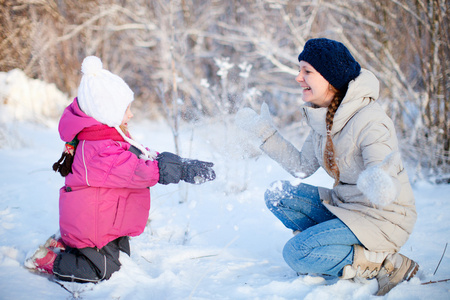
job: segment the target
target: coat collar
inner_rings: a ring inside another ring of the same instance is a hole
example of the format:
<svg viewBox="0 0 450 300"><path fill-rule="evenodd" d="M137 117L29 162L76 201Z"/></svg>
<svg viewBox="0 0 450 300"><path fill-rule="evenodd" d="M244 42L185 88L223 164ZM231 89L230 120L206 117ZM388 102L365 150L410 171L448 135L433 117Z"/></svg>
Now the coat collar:
<svg viewBox="0 0 450 300"><path fill-rule="evenodd" d="M378 98L379 94L379 82L373 73L365 69L362 69L360 75L349 83L349 87L345 97L344 98L335 115L333 126L331 133L333 135L340 131L356 112ZM326 134L326 114L328 109L325 107L315 107L308 103L302 106L302 112L309 126L320 135L325 136Z"/></svg>

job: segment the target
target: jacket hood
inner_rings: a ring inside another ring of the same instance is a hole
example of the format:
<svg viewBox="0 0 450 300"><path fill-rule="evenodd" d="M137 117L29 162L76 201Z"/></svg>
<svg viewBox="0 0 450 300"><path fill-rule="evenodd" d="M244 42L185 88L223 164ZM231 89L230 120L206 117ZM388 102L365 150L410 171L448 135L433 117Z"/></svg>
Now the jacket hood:
<svg viewBox="0 0 450 300"><path fill-rule="evenodd" d="M379 82L373 73L365 69L361 69L360 75L349 83L347 92L338 109L335 113L331 135L332 135L341 130L354 114L361 109L377 99L379 95ZM326 115L328 108L324 107L314 108L307 103L302 107L302 111L308 123L308 125L321 135L326 135Z"/></svg>
<svg viewBox="0 0 450 300"><path fill-rule="evenodd" d="M75 98L71 104L65 109L60 120L58 128L60 135L61 139L66 142L69 142L73 140L79 132L81 132L85 128L90 127L94 125L99 125L103 124L93 118L88 116L80 109L78 105L77 98Z"/></svg>
<svg viewBox="0 0 450 300"><path fill-rule="evenodd" d="M373 100L377 100L379 96L379 88L380 90L379 82L375 75L370 71L365 69L361 69L360 75L349 83L348 89L346 95L342 101L341 105L347 103L345 102L350 102L354 99L359 98L372 98Z"/></svg>

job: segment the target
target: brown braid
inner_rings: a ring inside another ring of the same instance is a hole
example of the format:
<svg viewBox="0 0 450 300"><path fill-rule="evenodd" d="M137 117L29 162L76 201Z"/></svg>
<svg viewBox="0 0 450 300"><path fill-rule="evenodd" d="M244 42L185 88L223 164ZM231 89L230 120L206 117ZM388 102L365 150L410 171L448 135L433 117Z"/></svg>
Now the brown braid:
<svg viewBox="0 0 450 300"><path fill-rule="evenodd" d="M324 164L327 171L332 174L332 175L335 180L334 186L338 185L340 178L340 173L339 168L336 161L335 154L335 150L333 142L331 136L331 130L333 126L334 118L336 112L344 97L346 92L346 87L344 91L340 91L336 89L330 85L331 90L335 92L335 96L328 107L328 110L326 116L326 125L327 133L325 149L324 154Z"/></svg>

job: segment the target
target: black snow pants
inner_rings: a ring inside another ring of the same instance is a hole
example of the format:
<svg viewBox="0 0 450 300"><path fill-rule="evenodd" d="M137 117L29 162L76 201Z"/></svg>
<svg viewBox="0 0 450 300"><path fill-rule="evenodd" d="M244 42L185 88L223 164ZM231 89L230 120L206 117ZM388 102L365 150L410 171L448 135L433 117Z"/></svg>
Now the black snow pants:
<svg viewBox="0 0 450 300"><path fill-rule="evenodd" d="M58 254L54 262L53 271L54 275L59 279L65 281L72 281L84 283L91 282L97 282L109 279L113 273L119 270L121 265L119 261L119 252L121 251L130 256L130 252L129 237L121 237L112 241L100 249L96 248L79 248L81 249L67 247L65 251Z"/></svg>

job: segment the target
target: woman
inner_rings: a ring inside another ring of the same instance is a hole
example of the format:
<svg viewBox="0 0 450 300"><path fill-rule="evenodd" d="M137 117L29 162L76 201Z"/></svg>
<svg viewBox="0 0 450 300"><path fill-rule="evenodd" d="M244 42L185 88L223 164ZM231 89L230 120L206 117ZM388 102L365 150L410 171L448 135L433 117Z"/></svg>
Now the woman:
<svg viewBox="0 0 450 300"><path fill-rule="evenodd" d="M272 125L267 105L263 104L260 115L247 107L239 111L235 119L239 126L257 136L261 142L261 149L296 178L305 178L313 174L319 167L323 167L335 181L333 189L312 186L305 184L294 186L288 182L276 183L265 194L266 205L284 225L297 233L284 247L283 256L291 268L300 273L315 273L339 276L344 279L377 278L379 285L378 295L384 295L397 284L414 276L418 269L418 264L398 252L411 233L416 219L414 197L398 151L398 143L393 123L376 101L379 93L379 82L373 74L362 68L343 44L329 39L309 39L299 57L300 69L296 80L303 90L303 99L306 103L301 110L311 130L300 152L282 137Z"/></svg>

